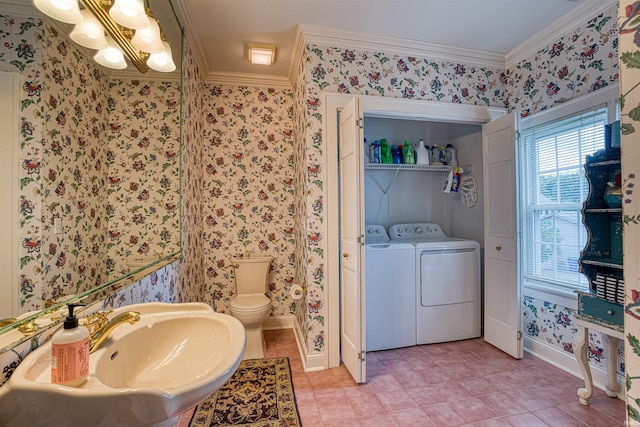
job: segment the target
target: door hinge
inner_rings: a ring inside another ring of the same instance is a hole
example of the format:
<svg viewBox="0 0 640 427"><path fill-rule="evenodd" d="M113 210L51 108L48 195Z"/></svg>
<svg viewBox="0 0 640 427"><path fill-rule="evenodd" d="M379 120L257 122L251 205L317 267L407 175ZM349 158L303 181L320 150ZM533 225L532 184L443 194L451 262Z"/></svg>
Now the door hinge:
<svg viewBox="0 0 640 427"><path fill-rule="evenodd" d="M365 361L366 357L366 353L365 351L361 351L358 356L359 360L361 361Z"/></svg>
<svg viewBox="0 0 640 427"><path fill-rule="evenodd" d="M517 340L520 341L522 340L523 336L523 335L522 331L518 331L517 334Z"/></svg>
<svg viewBox="0 0 640 427"><path fill-rule="evenodd" d="M361 129L363 129L363 118L358 118L356 122L356 125Z"/></svg>
<svg viewBox="0 0 640 427"><path fill-rule="evenodd" d="M364 235L360 235L359 237L358 235L357 242L358 242L360 246L364 246L365 242L364 243L365 238L364 240Z"/></svg>

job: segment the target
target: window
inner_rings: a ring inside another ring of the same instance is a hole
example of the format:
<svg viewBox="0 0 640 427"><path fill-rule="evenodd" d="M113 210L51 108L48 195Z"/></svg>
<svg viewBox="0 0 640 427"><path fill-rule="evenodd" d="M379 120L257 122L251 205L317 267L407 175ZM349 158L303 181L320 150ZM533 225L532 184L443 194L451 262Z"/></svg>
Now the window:
<svg viewBox="0 0 640 427"><path fill-rule="evenodd" d="M578 260L587 238L586 231L582 221L581 209L589 190L588 183L584 175L584 164L586 156L604 147L604 126L607 122L607 106L600 107L551 122L537 125L523 131L520 140L520 189L522 232L522 255L521 259L522 273L525 280L582 289L588 287L588 281L579 271Z"/></svg>

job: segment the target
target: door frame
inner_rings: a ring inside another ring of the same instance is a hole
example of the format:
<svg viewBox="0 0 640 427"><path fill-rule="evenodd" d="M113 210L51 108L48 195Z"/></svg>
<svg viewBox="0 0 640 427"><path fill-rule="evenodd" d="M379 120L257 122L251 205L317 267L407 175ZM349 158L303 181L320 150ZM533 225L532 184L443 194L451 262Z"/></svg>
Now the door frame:
<svg viewBox="0 0 640 427"><path fill-rule="evenodd" d="M10 146L10 155L3 158L5 174L11 176L9 190L3 194L3 202L9 204L11 211L3 216L4 227L8 225L10 229L9 233L10 237L9 242L4 242L5 248L3 256L8 256L9 260L3 259L3 266L10 265L2 287L2 295L8 298L12 315L3 317L17 317L20 312L19 288L20 284L19 278L20 260L18 237L19 233L19 215L20 199L18 190L19 186L19 138L20 96L21 78L20 73L0 71L0 77L2 81L3 91L11 95L3 98L9 113L6 118L9 123L9 129L3 129L5 140ZM4 199L6 196L9 200Z"/></svg>
<svg viewBox="0 0 640 427"><path fill-rule="evenodd" d="M327 240L326 265L326 315L325 322L326 334L325 339L326 353L325 367L331 368L340 366L340 303L339 280L340 267L339 252L339 187L338 164L338 112L355 96L360 97L363 113L369 117L377 117L411 119L453 123L482 124L508 114L505 108L406 99L376 96L333 93L324 93L323 98L323 126L326 140L325 153L327 175L326 192L327 200L325 209L327 224L326 234Z"/></svg>

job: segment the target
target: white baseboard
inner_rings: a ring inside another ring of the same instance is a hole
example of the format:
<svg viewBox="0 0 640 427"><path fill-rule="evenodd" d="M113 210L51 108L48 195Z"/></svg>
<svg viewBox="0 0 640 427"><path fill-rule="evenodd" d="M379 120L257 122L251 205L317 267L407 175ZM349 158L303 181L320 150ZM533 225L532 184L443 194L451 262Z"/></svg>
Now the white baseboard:
<svg viewBox="0 0 640 427"><path fill-rule="evenodd" d="M327 369L325 353L307 353L307 349L300 326L295 316L290 315L288 316L283 316L271 317L266 320L263 326L263 330L293 329L294 335L299 353L303 366L304 372L318 371Z"/></svg>
<svg viewBox="0 0 640 427"><path fill-rule="evenodd" d="M547 343L525 335L524 338L524 349L529 353L549 363L578 378L582 379L583 377L577 362L573 355L552 346ZM605 391L606 371L600 367L590 364L590 367L594 386ZM623 378L617 376L617 398L624 400L625 398Z"/></svg>
<svg viewBox="0 0 640 427"><path fill-rule="evenodd" d="M266 330L292 329L294 326L295 317L292 315L285 316L273 316L268 318L263 325L263 329Z"/></svg>

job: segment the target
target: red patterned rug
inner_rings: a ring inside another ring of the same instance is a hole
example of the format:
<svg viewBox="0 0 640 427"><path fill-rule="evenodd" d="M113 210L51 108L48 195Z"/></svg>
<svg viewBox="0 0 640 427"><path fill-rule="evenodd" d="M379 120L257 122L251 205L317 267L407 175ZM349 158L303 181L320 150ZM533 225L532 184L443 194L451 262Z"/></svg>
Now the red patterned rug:
<svg viewBox="0 0 640 427"><path fill-rule="evenodd" d="M218 390L203 402L198 405L190 422L190 427L214 427L233 426L256 427L301 427L300 419L296 404L288 358L272 358L270 359L255 359L242 361L233 376Z"/></svg>

